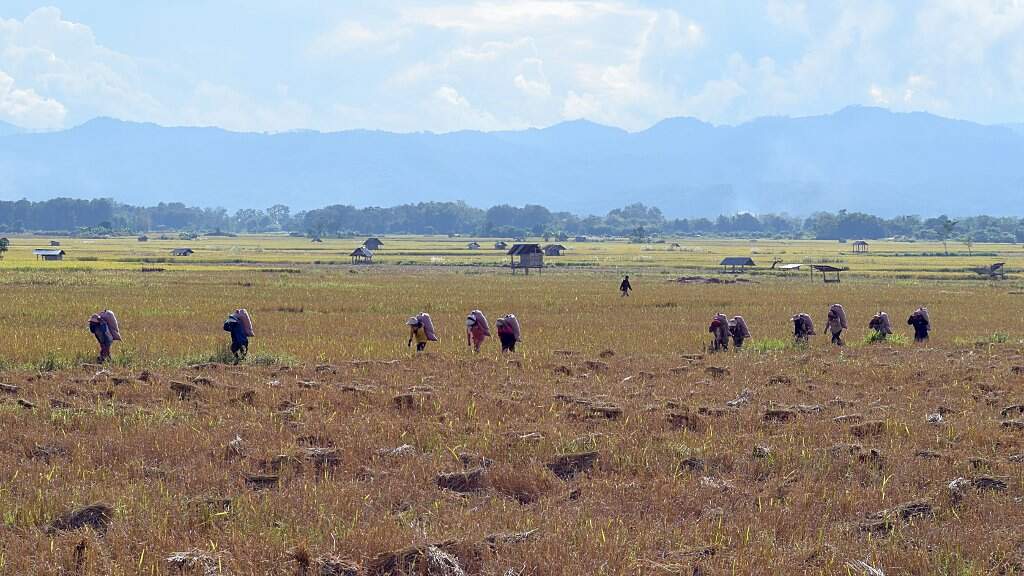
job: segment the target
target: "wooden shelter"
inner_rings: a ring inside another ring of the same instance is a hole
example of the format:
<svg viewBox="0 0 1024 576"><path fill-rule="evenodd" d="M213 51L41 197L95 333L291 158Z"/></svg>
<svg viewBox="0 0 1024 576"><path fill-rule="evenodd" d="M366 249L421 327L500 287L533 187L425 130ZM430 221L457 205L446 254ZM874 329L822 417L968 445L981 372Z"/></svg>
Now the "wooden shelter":
<svg viewBox="0 0 1024 576"><path fill-rule="evenodd" d="M507 250L508 246L506 242L502 241L499 241L494 244L494 249L497 250Z"/></svg>
<svg viewBox="0 0 1024 576"><path fill-rule="evenodd" d="M181 257L190 256L194 254L194 250L190 248L177 248L172 250L171 254L174 256Z"/></svg>
<svg viewBox="0 0 1024 576"><path fill-rule="evenodd" d="M544 247L544 254L547 256L561 256L566 249L566 247L560 244L552 244Z"/></svg>
<svg viewBox="0 0 1024 576"><path fill-rule="evenodd" d="M379 250L383 248L384 244L379 238L373 237L369 237L362 245L372 252Z"/></svg>
<svg viewBox="0 0 1024 576"><path fill-rule="evenodd" d="M146 235L139 235L137 239L138 242L147 242L149 241L149 237Z"/></svg>
<svg viewBox="0 0 1024 576"><path fill-rule="evenodd" d="M364 245L354 250L350 255L353 264L372 264L373 256L373 252Z"/></svg>
<svg viewBox="0 0 1024 576"><path fill-rule="evenodd" d="M824 283L840 283L840 272L846 270L829 265L818 264L818 265L811 265L813 275L813 271L821 272Z"/></svg>
<svg viewBox="0 0 1024 576"><path fill-rule="evenodd" d="M479 243L474 241L475 242L470 242L466 247L470 250L478 250L482 247Z"/></svg>
<svg viewBox="0 0 1024 576"><path fill-rule="evenodd" d="M56 250L37 249L32 252L36 256L37 260L50 261L61 261L66 254L66 252L60 249Z"/></svg>
<svg viewBox="0 0 1024 576"><path fill-rule="evenodd" d="M50 241L49 244L52 247L57 247L61 246L61 242L57 241L53 240L55 241Z"/></svg>
<svg viewBox="0 0 1024 576"><path fill-rule="evenodd" d="M507 254L510 256L510 266L514 274L521 269L528 275L531 268L542 271L544 267L544 253L538 244L524 243L519 244L514 244Z"/></svg>
<svg viewBox="0 0 1024 576"><path fill-rule="evenodd" d="M588 242L589 240L587 236L581 236L583 235L579 236L575 236L575 242L580 243Z"/></svg>
<svg viewBox="0 0 1024 576"><path fill-rule="evenodd" d="M735 274L744 272L747 267L752 267L756 266L751 257L726 257L721 261L720 265L723 266L723 273L728 269L728 273L732 273Z"/></svg>
<svg viewBox="0 0 1024 576"><path fill-rule="evenodd" d="M869 245L867 241L859 240L853 243L853 253L857 254L858 253L868 253L869 249Z"/></svg>
<svg viewBox="0 0 1024 576"><path fill-rule="evenodd" d="M995 263L989 266L985 266L973 269L974 272L980 275L993 279L1006 279L1005 265L1004 261L1003 262Z"/></svg>

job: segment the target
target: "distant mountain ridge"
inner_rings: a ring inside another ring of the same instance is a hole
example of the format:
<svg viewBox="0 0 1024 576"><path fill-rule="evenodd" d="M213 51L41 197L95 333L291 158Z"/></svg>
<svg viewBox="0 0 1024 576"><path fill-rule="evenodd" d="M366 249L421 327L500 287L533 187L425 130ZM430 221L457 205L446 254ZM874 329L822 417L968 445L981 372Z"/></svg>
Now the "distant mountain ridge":
<svg viewBox="0 0 1024 576"><path fill-rule="evenodd" d="M304 131L275 134L237 133L215 128L164 127L100 118L61 132L8 134L0 145L0 199L44 199L57 196L106 197L135 205L177 201L199 206L262 207L283 203L302 210L331 204L390 205L422 201L464 200L475 206L534 203L582 214L601 213L634 201L658 206L669 216L710 216L738 211L808 213L818 210L857 209L889 217L898 213L1024 215L1024 130L1019 126L988 126L921 113L895 113L879 108L850 107L828 115L795 118L767 117L736 126L716 126L690 118L671 118L635 134L582 120L522 131L399 134L362 130L328 133Z"/></svg>

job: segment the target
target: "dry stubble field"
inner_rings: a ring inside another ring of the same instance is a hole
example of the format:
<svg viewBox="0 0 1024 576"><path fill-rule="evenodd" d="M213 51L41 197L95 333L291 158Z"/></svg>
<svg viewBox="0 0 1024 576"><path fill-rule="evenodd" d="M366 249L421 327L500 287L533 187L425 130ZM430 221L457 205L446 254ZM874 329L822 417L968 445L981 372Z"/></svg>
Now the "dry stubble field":
<svg viewBox="0 0 1024 576"><path fill-rule="evenodd" d="M618 298L615 273L562 273L516 278L497 272L383 267L357 270L138 272L21 271L3 276L0 423L5 434L0 454L0 574L533 574L860 574L863 562L891 574L1024 574L1024 414L1024 382L1019 297L1015 283L851 281L829 287L803 277L714 286L671 283L662 274L638 275L634 298ZM855 345L838 352L819 335L809 348L702 355L707 321L717 309L747 317L756 339L788 339L788 316L805 309L820 322L832 300L847 304ZM493 316L512 310L523 320L525 344L515 358L501 358L492 340L478 358L466 351L460 320L474 306ZM899 324L921 303L929 305L937 331L929 346L859 344L869 314L884 307ZM219 325L229 310L243 304L253 311L258 329L253 363L237 367L206 363L227 340ZM81 364L94 349L83 320L102 305L117 309L127 338L108 370ZM443 340L418 358L407 350L402 320L422 308L432 312ZM83 516L67 514L95 503Z"/></svg>

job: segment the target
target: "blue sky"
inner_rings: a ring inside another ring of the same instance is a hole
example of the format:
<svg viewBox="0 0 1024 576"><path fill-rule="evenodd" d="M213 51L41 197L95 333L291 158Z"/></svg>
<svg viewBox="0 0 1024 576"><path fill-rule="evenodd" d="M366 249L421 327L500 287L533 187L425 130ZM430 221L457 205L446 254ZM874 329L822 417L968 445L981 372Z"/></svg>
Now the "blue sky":
<svg viewBox="0 0 1024 576"><path fill-rule="evenodd" d="M1024 122L1024 0L831 1L739 0L694 1L556 0L483 1L479 0L276 1L252 0L191 0L128 2L117 0L4 0L0 5L0 120L40 131L72 126L99 115L169 125L201 125L248 131L375 129L410 131L494 130L539 127L578 117L639 131L666 117L692 116L714 123L736 124L763 115L809 115L827 113L852 104L876 105L902 111L919 110L986 123Z"/></svg>

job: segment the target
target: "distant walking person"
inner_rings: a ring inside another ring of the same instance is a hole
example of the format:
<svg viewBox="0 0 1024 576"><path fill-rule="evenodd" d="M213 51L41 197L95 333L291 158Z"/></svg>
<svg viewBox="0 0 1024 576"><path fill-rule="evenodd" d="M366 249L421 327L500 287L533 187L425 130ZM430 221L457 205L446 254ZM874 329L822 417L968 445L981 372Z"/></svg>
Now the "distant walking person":
<svg viewBox="0 0 1024 576"><path fill-rule="evenodd" d="M102 364L111 359L111 347L114 341L121 341L118 322L114 313L110 310L104 310L94 314L90 317L88 322L90 331L96 339L99 345L99 353L97 358L97 362Z"/></svg>
<svg viewBox="0 0 1024 576"><path fill-rule="evenodd" d="M521 341L521 328L518 319L512 314L507 314L496 321L499 339L501 343L502 352L515 352L516 344Z"/></svg>
<svg viewBox="0 0 1024 576"><path fill-rule="evenodd" d="M630 296L632 289L628 274L623 279L620 284L620 292L622 297Z"/></svg>
<svg viewBox="0 0 1024 576"><path fill-rule="evenodd" d="M410 317L405 324L410 328L410 334L407 346L411 346L415 338L417 344L416 351L421 352L425 350L428 341L438 341L430 315L424 312L422 312L416 316Z"/></svg>
<svg viewBox="0 0 1024 576"><path fill-rule="evenodd" d="M722 313L718 313L713 318L708 328L708 332L712 334L713 338L711 346L711 351L728 350L728 344L730 335L727 316Z"/></svg>
<svg viewBox="0 0 1024 576"><path fill-rule="evenodd" d="M874 339L879 340L887 340L888 335L892 334L891 324L887 313L880 311L879 313L873 316L868 325L869 329L873 330L875 334Z"/></svg>
<svg viewBox="0 0 1024 576"><path fill-rule="evenodd" d="M477 354L483 343L490 334L490 330L488 322L483 313L479 310L474 310L466 317L467 335L467 345L472 347Z"/></svg>
<svg viewBox="0 0 1024 576"><path fill-rule="evenodd" d="M745 321L742 316L736 315L728 323L728 328L733 340L734 348L737 349L741 349L745 339L750 338L751 334Z"/></svg>
<svg viewBox="0 0 1024 576"><path fill-rule="evenodd" d="M244 360L247 355L249 343L249 338L255 336L253 329L253 324L250 316L246 309L239 309L229 315L223 326L224 330L230 333L231 341L230 349L235 359L235 365Z"/></svg>
<svg viewBox="0 0 1024 576"><path fill-rule="evenodd" d="M915 342L924 342L928 340L931 327L927 307L920 307L912 313L908 319L907 324L913 326L915 331Z"/></svg>
<svg viewBox="0 0 1024 576"><path fill-rule="evenodd" d="M791 319L794 325L794 337L797 344L807 344L810 336L816 335L810 314L802 313L795 315Z"/></svg>
<svg viewBox="0 0 1024 576"><path fill-rule="evenodd" d="M848 328L847 320L845 311L842 305L838 304L834 304L829 308L827 322L828 327L831 333L831 343L837 346L845 346L841 336L843 331Z"/></svg>

